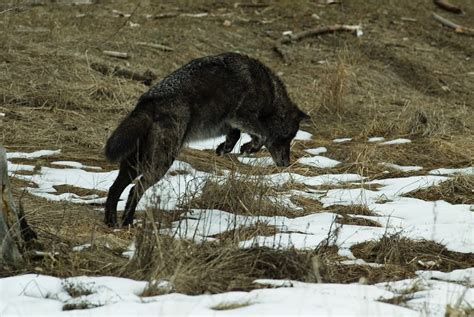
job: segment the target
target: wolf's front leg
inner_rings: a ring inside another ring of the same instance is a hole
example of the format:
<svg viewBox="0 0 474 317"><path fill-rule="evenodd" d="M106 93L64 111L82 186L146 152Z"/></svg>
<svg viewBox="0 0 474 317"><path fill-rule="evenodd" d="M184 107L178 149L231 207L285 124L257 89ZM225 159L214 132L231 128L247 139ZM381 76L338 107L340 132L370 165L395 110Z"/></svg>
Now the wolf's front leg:
<svg viewBox="0 0 474 317"><path fill-rule="evenodd" d="M228 153L230 153L233 149L235 145L240 138L241 133L239 129L234 128L227 134L225 142L222 143L217 147L216 152L217 155L222 155Z"/></svg>
<svg viewBox="0 0 474 317"><path fill-rule="evenodd" d="M245 153L248 154L257 152L262 148L263 144L262 140L258 136L252 135L251 134L252 139L251 141L246 143L242 145L240 149L240 153L243 154Z"/></svg>

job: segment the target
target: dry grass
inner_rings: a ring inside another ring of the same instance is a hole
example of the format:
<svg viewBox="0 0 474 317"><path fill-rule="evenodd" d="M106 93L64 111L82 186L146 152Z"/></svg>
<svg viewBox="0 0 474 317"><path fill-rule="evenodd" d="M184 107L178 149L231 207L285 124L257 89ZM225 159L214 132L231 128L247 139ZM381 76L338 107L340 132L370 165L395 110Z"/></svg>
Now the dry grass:
<svg viewBox="0 0 474 317"><path fill-rule="evenodd" d="M236 214L252 216L283 216L292 217L301 216L301 212L296 211L281 204L272 202L269 198L278 196L278 189L268 184L262 178L251 176L239 176L231 174L224 182L207 181L200 196L191 200L190 202L185 204L185 208L212 209L217 209Z"/></svg>
<svg viewBox="0 0 474 317"><path fill-rule="evenodd" d="M278 250L261 247L253 247L246 249L241 249L235 244L218 242L197 244L189 241L178 241L166 236L162 236L155 232L153 223L147 222L137 236L136 253L135 257L123 268L123 272L134 278L144 280L165 279L171 282L175 291L189 294L216 293L233 290L246 290L254 288L253 280L260 278L289 279L308 281L314 281L314 276L311 264L311 252L298 251L293 249L285 250Z"/></svg>
<svg viewBox="0 0 474 317"><path fill-rule="evenodd" d="M443 246L432 241L424 240L414 241L404 237L398 233L396 234L383 236L379 241L370 241L355 245L350 249L357 258L361 258L369 262L394 265L413 271L424 269L430 269L448 272L457 269L463 269L472 267L474 263L474 253L461 253L449 251Z"/></svg>
<svg viewBox="0 0 474 317"><path fill-rule="evenodd" d="M474 175L458 175L440 184L440 185L418 190L407 194L404 196L421 199L427 201L443 200L453 204L474 204Z"/></svg>
<svg viewBox="0 0 474 317"><path fill-rule="evenodd" d="M242 302L226 302L220 303L212 307L211 308L211 309L219 311L226 310L238 309L239 308L249 306L253 304L251 301L244 301Z"/></svg>
<svg viewBox="0 0 474 317"><path fill-rule="evenodd" d="M326 89L323 91L321 99L321 107L319 111L334 115L341 116L345 109L345 102L344 98L347 91L348 70L346 64L342 58L339 58L336 64L333 68L328 68L325 73L323 77L323 81L326 85Z"/></svg>
<svg viewBox="0 0 474 317"><path fill-rule="evenodd" d="M249 240L255 237L260 236L274 236L279 232L278 228L265 222L257 221L256 223L249 226L243 226L217 234L212 237L220 240L229 242L230 241L236 241L234 242Z"/></svg>
<svg viewBox="0 0 474 317"><path fill-rule="evenodd" d="M340 224L349 225L367 226L370 227L382 227L382 225L376 221L373 220L360 217L354 217L346 215L341 216L336 218L336 223Z"/></svg>

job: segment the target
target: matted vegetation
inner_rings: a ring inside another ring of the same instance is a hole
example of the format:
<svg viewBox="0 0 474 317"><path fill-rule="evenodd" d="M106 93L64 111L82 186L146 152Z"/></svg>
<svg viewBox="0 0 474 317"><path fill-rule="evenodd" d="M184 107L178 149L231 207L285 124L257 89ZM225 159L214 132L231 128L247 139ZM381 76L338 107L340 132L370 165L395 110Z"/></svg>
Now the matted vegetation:
<svg viewBox="0 0 474 317"><path fill-rule="evenodd" d="M419 190L406 194L406 196L430 201L443 200L453 204L474 204L474 175L459 175L442 183L438 186L434 186L424 189Z"/></svg>
<svg viewBox="0 0 474 317"><path fill-rule="evenodd" d="M462 253L450 251L440 244L427 240L412 240L404 237L399 233L391 235L385 235L378 241L368 241L354 246L350 249L356 257L361 258L369 262L395 265L413 271L424 269L430 269L448 272L457 269L471 268L474 264L474 253Z"/></svg>

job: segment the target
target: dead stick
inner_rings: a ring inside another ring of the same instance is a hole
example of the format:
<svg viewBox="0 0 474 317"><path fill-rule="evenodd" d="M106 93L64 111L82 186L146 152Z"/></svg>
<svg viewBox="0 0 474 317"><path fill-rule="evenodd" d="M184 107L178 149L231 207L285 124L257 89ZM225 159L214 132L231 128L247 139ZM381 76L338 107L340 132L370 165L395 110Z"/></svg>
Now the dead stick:
<svg viewBox="0 0 474 317"><path fill-rule="evenodd" d="M461 8L454 5L444 0L434 0L434 3L440 8L450 12L458 14L462 14L463 12L463 10Z"/></svg>
<svg viewBox="0 0 474 317"><path fill-rule="evenodd" d="M104 75L112 75L129 79L139 81L148 86L157 78L156 74L149 70L146 71L142 74L117 66L113 67L104 64L98 63L92 63L90 66L92 69L101 73Z"/></svg>
<svg viewBox="0 0 474 317"><path fill-rule="evenodd" d="M125 59L129 58L129 55L125 52L111 51L106 50L102 51L102 53L108 56L119 58Z"/></svg>
<svg viewBox="0 0 474 317"><path fill-rule="evenodd" d="M284 36L277 41L280 44L287 44L293 42L299 41L305 38L309 37L316 36L328 33L332 33L340 31L352 32L357 34L361 31L361 27L358 25L341 25L337 24L335 25L315 28L304 31L294 34Z"/></svg>
<svg viewBox="0 0 474 317"><path fill-rule="evenodd" d="M171 47L165 45L153 43L143 42L137 42L136 44L138 45L145 46L158 49L164 51L172 51L175 50Z"/></svg>
<svg viewBox="0 0 474 317"><path fill-rule="evenodd" d="M234 4L234 8L242 7L255 8L264 8L269 7L269 4L259 3L241 3L237 2Z"/></svg>
<svg viewBox="0 0 474 317"><path fill-rule="evenodd" d="M158 14L150 17L153 19L162 19L171 18L179 16L179 13L173 12L168 12L170 13L166 13Z"/></svg>
<svg viewBox="0 0 474 317"><path fill-rule="evenodd" d="M443 25L452 29L457 33L459 33L469 35L474 35L474 29L464 27L453 22L433 12L432 14L433 18L439 22Z"/></svg>

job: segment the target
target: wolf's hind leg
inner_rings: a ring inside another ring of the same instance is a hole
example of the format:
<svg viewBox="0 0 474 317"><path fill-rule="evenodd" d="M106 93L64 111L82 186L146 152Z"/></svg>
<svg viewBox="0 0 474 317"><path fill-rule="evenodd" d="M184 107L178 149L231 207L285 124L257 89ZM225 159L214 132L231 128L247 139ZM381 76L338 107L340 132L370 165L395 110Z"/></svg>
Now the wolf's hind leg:
<svg viewBox="0 0 474 317"><path fill-rule="evenodd" d="M233 149L235 145L240 138L241 133L239 129L231 129L229 133L227 134L225 142L222 143L217 147L216 152L217 155L222 155L228 153L230 153Z"/></svg>
<svg viewBox="0 0 474 317"><path fill-rule="evenodd" d="M137 167L134 163L136 161L129 158L121 162L118 176L109 190L105 206L105 223L111 227L116 225L117 221L117 204L120 197L124 189L138 176L138 172Z"/></svg>
<svg viewBox="0 0 474 317"><path fill-rule="evenodd" d="M248 154L252 153L257 152L262 148L263 144L263 143L260 138L254 135L251 135L252 139L251 141L246 143L242 145L240 149L240 153L243 154L245 153Z"/></svg>
<svg viewBox="0 0 474 317"><path fill-rule="evenodd" d="M177 124L167 125L165 126L157 122L150 133L146 143L147 149L146 158L139 169L143 171L143 176L131 190L127 202L122 221L123 226L132 225L136 208L138 203L145 192L149 188L159 181L166 173L179 153L181 149L184 138L184 129Z"/></svg>

